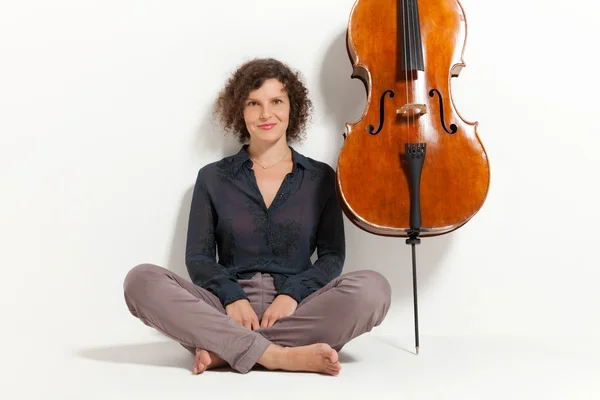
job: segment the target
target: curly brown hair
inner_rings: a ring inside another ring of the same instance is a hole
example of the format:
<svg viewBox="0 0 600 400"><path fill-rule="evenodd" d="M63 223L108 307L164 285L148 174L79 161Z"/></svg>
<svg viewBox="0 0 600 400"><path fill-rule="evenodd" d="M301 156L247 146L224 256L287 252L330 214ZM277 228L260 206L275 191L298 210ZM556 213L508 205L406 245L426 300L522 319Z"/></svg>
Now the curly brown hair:
<svg viewBox="0 0 600 400"><path fill-rule="evenodd" d="M250 137L245 122L243 114L245 100L248 98L250 91L260 88L266 80L274 78L284 85L290 101L290 107L289 124L287 129L286 136L288 142L298 141L304 138L306 125L313 109L312 103L308 96L308 91L301 80L299 71L292 71L286 64L272 58L256 59L249 61L238 67L236 71L232 74L216 101L214 111L226 131L234 134L240 143L245 143Z"/></svg>

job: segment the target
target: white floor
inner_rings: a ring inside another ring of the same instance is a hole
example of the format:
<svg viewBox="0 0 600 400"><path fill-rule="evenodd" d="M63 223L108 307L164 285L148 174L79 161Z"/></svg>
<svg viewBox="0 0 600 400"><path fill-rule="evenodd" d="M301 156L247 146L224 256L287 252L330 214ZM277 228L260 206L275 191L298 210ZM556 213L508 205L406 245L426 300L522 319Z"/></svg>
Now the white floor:
<svg viewBox="0 0 600 400"><path fill-rule="evenodd" d="M228 370L209 371L197 377L191 374L192 356L182 347L147 330L147 340L113 345L79 346L57 352L23 348L25 353L36 352L39 358L25 357L2 377L12 377L2 384L0 399L144 399L207 399L209 395L229 399L426 399L600 399L600 347L597 340L538 339L534 340L481 337L433 337L422 334L420 354L415 356L412 337L384 336L373 331L350 342L340 353L343 366L341 374L337 377L300 373L275 372L256 370L244 375Z"/></svg>

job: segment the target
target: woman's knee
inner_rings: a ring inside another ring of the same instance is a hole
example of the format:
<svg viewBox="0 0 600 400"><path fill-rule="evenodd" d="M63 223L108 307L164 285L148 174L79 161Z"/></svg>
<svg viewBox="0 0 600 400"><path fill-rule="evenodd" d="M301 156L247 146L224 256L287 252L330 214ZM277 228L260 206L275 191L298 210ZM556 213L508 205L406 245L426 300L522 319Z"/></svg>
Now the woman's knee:
<svg viewBox="0 0 600 400"><path fill-rule="evenodd" d="M378 293L382 296L382 301L389 303L391 300L391 286L389 282L385 276L380 273L376 271L370 270L365 271L368 277L366 286L370 293Z"/></svg>
<svg viewBox="0 0 600 400"><path fill-rule="evenodd" d="M358 297L356 300L361 308L368 308L368 311L380 311L381 319L383 319L387 313L391 304L391 286L387 278L377 271L369 270L362 270L352 273L354 277L359 283Z"/></svg>
<svg viewBox="0 0 600 400"><path fill-rule="evenodd" d="M140 264L132 268L127 274L124 280L123 287L126 296L131 297L135 297L141 292L145 291L145 287L150 277L163 274L164 269L154 264L144 263L145 264Z"/></svg>
<svg viewBox="0 0 600 400"><path fill-rule="evenodd" d="M385 299L391 297L391 286L389 282L385 276L378 272L373 270L359 270L347 274L348 278L352 278L357 280L360 284L361 289L365 292L370 293L381 293Z"/></svg>

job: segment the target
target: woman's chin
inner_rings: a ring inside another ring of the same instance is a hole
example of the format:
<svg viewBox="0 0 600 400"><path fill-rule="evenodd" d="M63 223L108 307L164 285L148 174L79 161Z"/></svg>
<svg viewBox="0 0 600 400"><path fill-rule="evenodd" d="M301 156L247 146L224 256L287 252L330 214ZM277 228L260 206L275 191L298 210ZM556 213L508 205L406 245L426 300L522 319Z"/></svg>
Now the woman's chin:
<svg viewBox="0 0 600 400"><path fill-rule="evenodd" d="M263 131L252 136L252 139L258 141L273 144L271 143L276 143L281 140L285 135L278 132Z"/></svg>

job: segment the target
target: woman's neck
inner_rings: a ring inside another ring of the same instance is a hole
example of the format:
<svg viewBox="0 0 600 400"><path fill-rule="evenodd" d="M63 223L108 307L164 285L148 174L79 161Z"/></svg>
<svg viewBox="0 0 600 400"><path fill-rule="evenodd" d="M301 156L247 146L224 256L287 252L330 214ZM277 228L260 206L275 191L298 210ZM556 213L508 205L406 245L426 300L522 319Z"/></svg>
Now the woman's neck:
<svg viewBox="0 0 600 400"><path fill-rule="evenodd" d="M278 163L284 159L289 158L291 153L287 142L284 140L273 144L267 143L250 142L248 149L247 149L249 156L263 166L269 166Z"/></svg>

